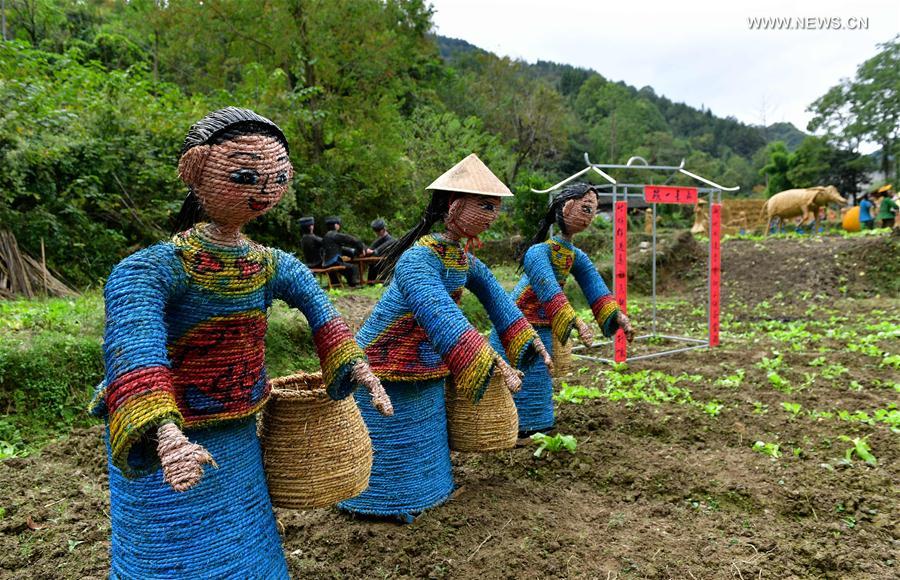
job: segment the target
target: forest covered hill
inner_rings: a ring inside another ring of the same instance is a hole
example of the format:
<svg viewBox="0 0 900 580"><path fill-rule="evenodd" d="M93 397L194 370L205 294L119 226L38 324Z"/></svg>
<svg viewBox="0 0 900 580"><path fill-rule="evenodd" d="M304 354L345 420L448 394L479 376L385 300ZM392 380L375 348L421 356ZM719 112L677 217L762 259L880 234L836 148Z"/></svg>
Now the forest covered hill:
<svg viewBox="0 0 900 580"><path fill-rule="evenodd" d="M0 221L29 253L39 254L43 238L50 267L79 287L99 284L121 257L166 235L186 193L175 172L179 147L188 127L210 110L227 105L247 106L275 120L286 132L296 173L289 196L264 219L250 227L250 234L262 242L297 248L299 216L341 214L349 230L364 233L371 218L385 217L396 232L415 221L425 204L424 186L468 153L475 152L519 194L491 233L503 237L524 230L547 199L527 193L531 187L548 186L583 165L583 152L605 162L622 162L637 154L654 163L677 163L683 158L694 171L740 187L742 196L763 188L771 171L789 171L791 161L772 166L772 139L784 139L791 156L801 131L776 125L768 131L670 100L650 87L636 88L585 69L543 61L533 64L502 58L462 41L434 36L431 7L423 0L268 0L258 3L224 0L214 2L131 0L25 0L7 2L7 40L0 45ZM793 182L801 186L829 179L836 164L820 162L834 147L823 141L807 148Z"/></svg>

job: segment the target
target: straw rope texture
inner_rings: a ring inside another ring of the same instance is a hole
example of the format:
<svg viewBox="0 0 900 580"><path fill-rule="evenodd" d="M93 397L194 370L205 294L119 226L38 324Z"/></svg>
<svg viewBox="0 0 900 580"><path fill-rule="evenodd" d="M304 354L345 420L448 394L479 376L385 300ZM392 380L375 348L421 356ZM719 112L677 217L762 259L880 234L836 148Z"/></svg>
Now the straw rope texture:
<svg viewBox="0 0 900 580"><path fill-rule="evenodd" d="M611 337L618 329L617 318L618 308L614 298L587 255L563 237L555 236L545 242L531 246L526 253L524 263L524 274L511 294L529 322L533 325L553 356L555 369L554 376L559 378L572 370L571 345L568 341L577 316L563 290L571 272L591 307L593 316L605 336ZM524 432L547 429L554 425L553 394L552 379L544 362L538 359L526 372L521 390L513 396L519 415L519 431ZM496 329L492 334L492 344L496 344Z"/></svg>
<svg viewBox="0 0 900 580"><path fill-rule="evenodd" d="M104 344L106 378L94 401L95 414L108 417L114 463L129 474L138 475L154 470L158 464L154 452L142 453L143 443L161 423L170 421L187 427L198 427L254 415L267 400L270 387L264 365L267 310L274 298L280 298L303 312L310 324L329 394L337 400L352 392L351 366L364 358L350 331L307 268L295 256L247 241L234 248L214 244L204 237L201 226L174 236L172 242L157 244L130 256L115 267L105 287L106 329Z"/></svg>
<svg viewBox="0 0 900 580"><path fill-rule="evenodd" d="M448 430L450 450L462 452L492 452L515 447L518 435L518 416L512 396L503 381L501 374L495 372L481 400L476 406L456 392L451 380L447 380L446 397Z"/></svg>
<svg viewBox="0 0 900 580"><path fill-rule="evenodd" d="M367 394L356 392L357 402L371 437L374 457L368 488L362 494L338 504L341 509L354 513L396 517L410 523L418 513L446 502L454 487L451 467L444 393L445 379L435 379L428 381L404 382L384 381L383 385L393 404L395 414L390 417L381 416L366 400Z"/></svg>
<svg viewBox="0 0 900 580"><path fill-rule="evenodd" d="M255 420L249 417L222 425L185 431L189 439L204 446L217 461L219 468L207 467L200 485L184 492L176 492L163 479L161 470L136 478L128 478L110 459L109 474L112 531L110 577L115 579L200 578L243 578L288 579L288 574L274 515L267 490Z"/></svg>
<svg viewBox="0 0 900 580"><path fill-rule="evenodd" d="M576 314L563 291L571 272L591 307L595 320L605 336L611 337L617 329L616 316L618 309L614 298L588 256L570 242L557 235L544 242L531 246L526 253L524 263L524 274L512 293L517 305L534 327L551 327L558 341L565 345L573 328Z"/></svg>
<svg viewBox="0 0 900 580"><path fill-rule="evenodd" d="M435 234L424 236L399 259L392 282L358 333L357 340L364 349L374 373L381 379L395 381L418 381L443 378L452 374L458 391L474 403L480 399L493 372L495 351L465 317L458 305L464 288L470 289L484 306L493 323L501 332L499 351L518 364L528 364L535 356L533 342L536 334L485 265L463 249L460 243Z"/></svg>
<svg viewBox="0 0 900 580"><path fill-rule="evenodd" d="M202 225L132 255L116 265L106 285L105 379L95 396L93 412L107 419L112 531L112 576L126 578L191 577L288 578L263 470L262 455L253 416L269 398L270 385L264 365L267 309L276 297L301 310L309 322L325 376L325 392L336 400L352 392L351 367L365 356L306 266L292 255L244 240L237 246L224 247L206 238ZM176 492L164 481L155 443L158 426L170 422L182 427L189 441L206 447L219 468L207 467L199 483L188 491Z"/></svg>
<svg viewBox="0 0 900 580"><path fill-rule="evenodd" d="M552 348L554 369L552 375L553 379L558 379L567 375L572 371L573 367L572 345L571 340L563 345L554 334L553 339Z"/></svg>
<svg viewBox="0 0 900 580"><path fill-rule="evenodd" d="M273 380L271 396L262 413L260 430L263 449L265 471L273 504L279 507L299 509L326 507L359 494L367 488L372 464L372 448L366 427L356 403L350 397L336 402L330 398L322 385L321 374L299 373Z"/></svg>

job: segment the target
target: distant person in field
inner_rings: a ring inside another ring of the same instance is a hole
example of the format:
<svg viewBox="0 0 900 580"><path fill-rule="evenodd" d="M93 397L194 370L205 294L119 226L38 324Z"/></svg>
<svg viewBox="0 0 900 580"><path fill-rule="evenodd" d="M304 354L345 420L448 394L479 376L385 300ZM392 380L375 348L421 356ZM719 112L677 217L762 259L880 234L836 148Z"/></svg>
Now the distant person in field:
<svg viewBox="0 0 900 580"><path fill-rule="evenodd" d="M879 193L883 193L883 197L880 204L877 218L881 221L881 227L888 228L893 228L895 224L896 216L898 212L898 205L892 196L892 185L887 185L879 189Z"/></svg>
<svg viewBox="0 0 900 580"><path fill-rule="evenodd" d="M319 268L322 264L322 238L315 234L315 217L303 217L298 221L302 231L301 246L303 256L303 260L306 266L310 268Z"/></svg>
<svg viewBox="0 0 900 580"><path fill-rule="evenodd" d="M867 229L871 230L874 229L874 205L870 199L870 194L864 194L861 198L859 205L860 209L859 214L859 218L861 229Z"/></svg>
<svg viewBox="0 0 900 580"><path fill-rule="evenodd" d="M342 275L346 278L349 285L353 288L359 284L359 272L356 265L347 263L341 259L345 256L351 259L365 254L366 246L361 240L351 235L341 232L343 222L339 216L330 216L325 219L326 233L322 240L322 265L327 268L337 266L343 267ZM330 274L334 283L337 277Z"/></svg>
<svg viewBox="0 0 900 580"><path fill-rule="evenodd" d="M370 256L381 257L387 252L395 240L387 231L385 221L380 218L371 222L371 227L377 236L375 240L371 243L366 255ZM380 263L374 263L369 268L367 277L369 282L374 282L380 275L381 271L381 267Z"/></svg>
<svg viewBox="0 0 900 580"><path fill-rule="evenodd" d="M376 239L371 243L369 248L367 251L367 255L381 256L395 239L387 232L385 221L380 218L371 222L371 227L376 235Z"/></svg>

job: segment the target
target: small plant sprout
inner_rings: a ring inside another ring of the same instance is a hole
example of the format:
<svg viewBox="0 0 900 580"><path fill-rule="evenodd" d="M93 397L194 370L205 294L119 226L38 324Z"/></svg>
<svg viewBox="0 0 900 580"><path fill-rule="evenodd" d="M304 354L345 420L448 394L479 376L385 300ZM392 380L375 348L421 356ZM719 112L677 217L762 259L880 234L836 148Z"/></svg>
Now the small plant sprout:
<svg viewBox="0 0 900 580"><path fill-rule="evenodd" d="M752 445L752 450L776 459L781 456L780 447L778 443L766 443L762 441L757 441Z"/></svg>
<svg viewBox="0 0 900 580"><path fill-rule="evenodd" d="M720 378L715 381L715 386L730 388L736 388L740 387L745 376L745 369L739 369L733 374Z"/></svg>
<svg viewBox="0 0 900 580"><path fill-rule="evenodd" d="M753 401L754 408L753 413L760 415L768 413L768 406L760 401Z"/></svg>
<svg viewBox="0 0 900 580"><path fill-rule="evenodd" d="M782 402L782 406L784 410L792 414L792 419L797 417L801 413L802 409L802 405L800 403L792 402Z"/></svg>
<svg viewBox="0 0 900 580"><path fill-rule="evenodd" d="M847 367L839 363L835 363L827 366L822 370L821 375L824 379L833 380L839 378L842 374L847 374L851 371Z"/></svg>
<svg viewBox="0 0 900 580"><path fill-rule="evenodd" d="M853 445L845 451L844 460L850 464L854 455L863 460L868 464L873 466L877 465L877 459L872 453L867 441L868 436L861 438L857 437L851 438L845 435L840 435L839 439Z"/></svg>
<svg viewBox="0 0 900 580"><path fill-rule="evenodd" d="M816 358L809 362L809 366L818 367L825 366L827 361L825 357L824 356L820 356Z"/></svg>
<svg viewBox="0 0 900 580"><path fill-rule="evenodd" d="M703 407L703 412L712 417L717 417L721 412L725 405L717 401L708 401Z"/></svg>
<svg viewBox="0 0 900 580"><path fill-rule="evenodd" d="M764 357L756 366L761 369L772 372L777 371L783 365L783 355L773 350L774 357Z"/></svg>
<svg viewBox="0 0 900 580"><path fill-rule="evenodd" d="M773 370L767 373L767 378L769 382L775 389L785 393L791 393L793 389L788 380L781 376L778 372Z"/></svg>
<svg viewBox="0 0 900 580"><path fill-rule="evenodd" d="M551 453L557 453L564 449L573 454L576 449L577 441L575 437L570 435L564 435L557 433L556 435L550 436L543 433L536 433L531 436L532 441L536 442L539 445L533 455L540 458L545 450Z"/></svg>
<svg viewBox="0 0 900 580"><path fill-rule="evenodd" d="M597 387L586 387L578 385L570 385L563 382L559 393L554 395L554 399L558 401L576 404L580 404L586 399L595 399L603 396L602 392Z"/></svg>

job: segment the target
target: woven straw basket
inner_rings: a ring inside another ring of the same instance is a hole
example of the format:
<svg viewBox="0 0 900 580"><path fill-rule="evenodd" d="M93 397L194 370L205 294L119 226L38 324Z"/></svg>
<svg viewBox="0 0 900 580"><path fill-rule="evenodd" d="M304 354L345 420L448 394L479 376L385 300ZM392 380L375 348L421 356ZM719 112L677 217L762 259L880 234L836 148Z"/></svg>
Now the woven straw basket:
<svg viewBox="0 0 900 580"><path fill-rule="evenodd" d="M457 393L450 378L445 391L447 412L449 443L451 450L465 452L488 452L511 448L515 446L518 434L518 415L513 398L503 382L499 372L495 372L479 404L473 404Z"/></svg>
<svg viewBox="0 0 900 580"><path fill-rule="evenodd" d="M559 342L554 334L552 341L552 354L554 370L552 374L552 378L560 378L565 376L571 372L573 367L572 344L572 338L564 345Z"/></svg>
<svg viewBox="0 0 900 580"><path fill-rule="evenodd" d="M300 373L272 380L272 396L263 411L260 432L263 450L264 464L271 498L274 506L299 509L326 507L359 494L367 488L373 459L371 442L364 422L353 398L349 397L340 401L331 401L322 385L321 373L311 374Z"/></svg>

